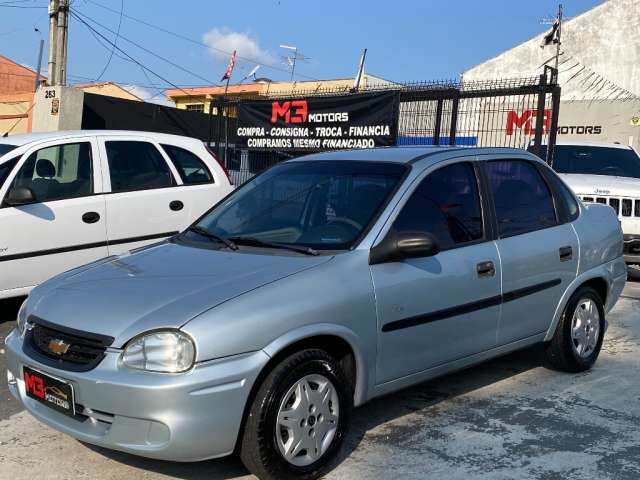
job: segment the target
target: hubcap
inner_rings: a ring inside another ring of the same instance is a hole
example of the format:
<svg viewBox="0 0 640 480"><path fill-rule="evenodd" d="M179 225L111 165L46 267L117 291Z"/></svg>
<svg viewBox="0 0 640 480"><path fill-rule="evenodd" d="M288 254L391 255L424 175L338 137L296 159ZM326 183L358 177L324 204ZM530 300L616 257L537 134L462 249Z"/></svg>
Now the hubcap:
<svg viewBox="0 0 640 480"><path fill-rule="evenodd" d="M281 454L291 464L302 467L309 465L318 460L327 450L335 437L339 420L339 400L336 390L331 382L324 376L317 374L312 374L304 377L298 381L288 390L278 410L276 430L276 441Z"/></svg>
<svg viewBox="0 0 640 480"><path fill-rule="evenodd" d="M572 328L571 332L574 351L581 357L585 358L592 354L596 347L598 342L600 329L600 313L594 301L585 297L579 301L572 319Z"/></svg>

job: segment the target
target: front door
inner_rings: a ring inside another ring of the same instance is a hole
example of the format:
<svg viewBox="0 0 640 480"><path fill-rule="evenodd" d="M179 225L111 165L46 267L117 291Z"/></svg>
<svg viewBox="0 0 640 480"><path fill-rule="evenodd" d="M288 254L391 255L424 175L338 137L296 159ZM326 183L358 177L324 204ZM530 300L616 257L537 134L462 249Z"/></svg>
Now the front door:
<svg viewBox="0 0 640 480"><path fill-rule="evenodd" d="M470 162L461 162L445 166L431 173L421 181L401 210L391 227L397 231L421 231L433 234L442 251L433 257L408 259L371 266L378 310L379 348L377 363L377 384L383 383L483 351L495 347L497 327L500 315L500 265L497 247L488 237L474 164Z"/></svg>
<svg viewBox="0 0 640 480"><path fill-rule="evenodd" d="M1 204L0 213L0 296L9 296L11 290L34 286L61 272L92 261L107 255L105 201L101 191L100 167L93 139L81 138L40 145L27 152L20 160L0 191ZM6 200L11 191L19 187L27 187L34 193L35 202L27 205L15 206L9 205Z"/></svg>
<svg viewBox="0 0 640 480"><path fill-rule="evenodd" d="M489 183L494 200L499 238L497 243L502 263L503 289L503 304L502 315L498 331L498 343L502 345L544 333L549 327L561 297L570 282L576 277L578 264L578 239L570 223L560 223L550 188L534 164L525 160L506 160L487 161L486 166Z"/></svg>
<svg viewBox="0 0 640 480"><path fill-rule="evenodd" d="M108 166L104 184L110 185L110 193L106 197L107 219L107 232L110 254L118 254L139 246L170 236L187 227L189 223L189 195L187 190L181 186L175 171L167 162L154 143L134 138L119 137L115 139L101 139L101 150Z"/></svg>

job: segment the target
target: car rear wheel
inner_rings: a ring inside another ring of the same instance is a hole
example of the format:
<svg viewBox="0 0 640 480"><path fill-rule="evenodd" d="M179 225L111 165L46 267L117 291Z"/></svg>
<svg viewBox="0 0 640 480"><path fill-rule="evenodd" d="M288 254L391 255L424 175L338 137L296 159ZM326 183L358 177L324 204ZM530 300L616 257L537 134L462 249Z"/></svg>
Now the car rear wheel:
<svg viewBox="0 0 640 480"><path fill-rule="evenodd" d="M566 306L553 338L547 345L545 350L547 358L551 365L560 370L571 372L580 372L590 369L597 360L603 342L605 326L605 318L603 302L598 293L592 287L580 287L572 296Z"/></svg>
<svg viewBox="0 0 640 480"><path fill-rule="evenodd" d="M353 402L351 389L348 380L335 359L322 350L308 349L296 353L286 358L269 373L262 383L250 407L240 446L240 457L247 468L261 480L303 479L308 480L317 478L325 472L335 458L346 433Z"/></svg>

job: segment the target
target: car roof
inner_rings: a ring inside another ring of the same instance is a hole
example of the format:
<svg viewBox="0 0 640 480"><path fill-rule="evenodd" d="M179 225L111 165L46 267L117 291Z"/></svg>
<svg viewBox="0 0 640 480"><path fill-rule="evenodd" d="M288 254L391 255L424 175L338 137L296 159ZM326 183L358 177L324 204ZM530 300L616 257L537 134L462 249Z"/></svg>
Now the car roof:
<svg viewBox="0 0 640 480"><path fill-rule="evenodd" d="M100 136L136 136L168 141L189 140L201 141L191 137L144 131L114 130L77 130L75 131L63 131L43 132L20 134L0 138L0 144L5 144L17 146L21 146L36 142L68 138Z"/></svg>
<svg viewBox="0 0 640 480"><path fill-rule="evenodd" d="M522 149L494 147L467 147L445 146L394 146L365 149L341 150L311 154L293 159L288 162L344 160L367 161L380 161L398 163L411 163L432 157L434 162L442 159L440 154L450 154L446 157L498 154L512 154L521 156L529 153Z"/></svg>
<svg viewBox="0 0 640 480"><path fill-rule="evenodd" d="M602 148L614 148L631 150L633 148L624 144L616 143L610 142L612 143L599 142L581 141L563 140L556 142L556 146L564 145L573 146L580 146Z"/></svg>

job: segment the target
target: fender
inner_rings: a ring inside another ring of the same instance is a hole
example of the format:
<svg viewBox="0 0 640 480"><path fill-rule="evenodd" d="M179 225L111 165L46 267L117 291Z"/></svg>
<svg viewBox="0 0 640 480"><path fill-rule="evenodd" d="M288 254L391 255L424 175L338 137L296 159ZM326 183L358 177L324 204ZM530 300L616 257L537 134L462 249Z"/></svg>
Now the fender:
<svg viewBox="0 0 640 480"><path fill-rule="evenodd" d="M569 284L559 302L556 310L549 328L545 334L544 341L550 341L553 337L561 316L570 298L579 287L586 282L593 279L604 279L607 284L607 298L605 307L605 311L608 312L613 308L618 299L626 281L626 266L622 257L600 265L580 274ZM616 272L616 264L622 264L624 273Z"/></svg>
<svg viewBox="0 0 640 480"><path fill-rule="evenodd" d="M364 403L369 397L369 389L371 385L374 385L372 376L375 372L367 368L367 365L375 365L375 358L368 358L364 348L361 345L357 335L350 329L344 326L330 323L315 324L308 325L289 331L276 339L262 349L271 358L289 346L297 342L311 337L325 335L331 335L339 337L347 342L350 346L354 353L356 366L356 381L354 397L354 406L358 406Z"/></svg>

